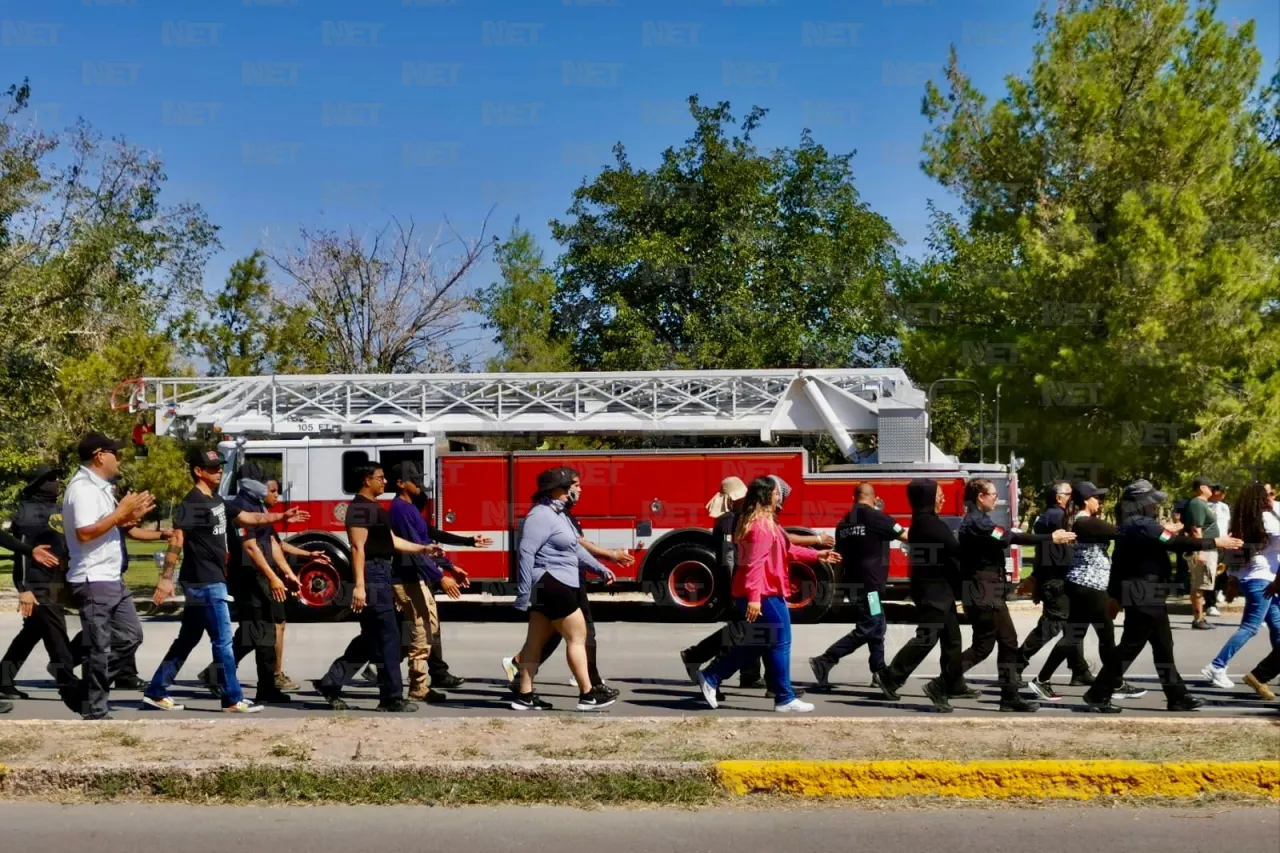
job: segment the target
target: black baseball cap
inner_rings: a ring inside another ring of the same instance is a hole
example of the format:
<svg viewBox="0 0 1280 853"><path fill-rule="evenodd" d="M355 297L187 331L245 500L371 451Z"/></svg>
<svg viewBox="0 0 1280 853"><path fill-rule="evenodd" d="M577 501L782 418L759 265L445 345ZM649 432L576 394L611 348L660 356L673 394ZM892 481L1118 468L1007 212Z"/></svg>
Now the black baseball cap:
<svg viewBox="0 0 1280 853"><path fill-rule="evenodd" d="M91 461L97 452L105 450L117 454L124 448L124 442L112 439L99 432L90 432L83 437L78 446L79 461L86 462Z"/></svg>
<svg viewBox="0 0 1280 853"><path fill-rule="evenodd" d="M1147 479L1138 479L1126 486L1122 495L1124 501L1142 504L1147 503L1161 504L1169 497L1165 492L1157 490Z"/></svg>
<svg viewBox="0 0 1280 853"><path fill-rule="evenodd" d="M1082 481L1077 483L1073 486L1074 498L1079 504L1092 497L1101 497L1107 494L1108 489L1096 487L1094 484L1088 481Z"/></svg>
<svg viewBox="0 0 1280 853"><path fill-rule="evenodd" d="M1201 476L1194 479L1192 483L1192 490L1194 491L1198 490L1202 487L1211 487L1212 485L1210 480L1206 477Z"/></svg>
<svg viewBox="0 0 1280 853"><path fill-rule="evenodd" d="M187 463L192 468L199 468L209 470L222 468L226 462L225 458L221 452L211 449L203 449L196 447L187 452Z"/></svg>
<svg viewBox="0 0 1280 853"><path fill-rule="evenodd" d="M390 473L390 480L393 482L410 482L420 487L423 487L423 475L417 464L412 461L404 461L392 466Z"/></svg>
<svg viewBox="0 0 1280 853"><path fill-rule="evenodd" d="M1220 483L1215 483L1210 486L1212 492L1221 492L1225 493L1226 490L1224 485Z"/></svg>

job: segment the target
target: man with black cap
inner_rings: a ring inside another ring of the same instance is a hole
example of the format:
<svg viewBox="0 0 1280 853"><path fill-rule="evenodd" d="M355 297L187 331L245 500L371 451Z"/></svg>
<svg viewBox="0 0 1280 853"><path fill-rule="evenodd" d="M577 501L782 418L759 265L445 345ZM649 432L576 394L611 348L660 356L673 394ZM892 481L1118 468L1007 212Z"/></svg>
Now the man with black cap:
<svg viewBox="0 0 1280 853"><path fill-rule="evenodd" d="M809 663L820 688L829 689L828 673L840 660L865 644L869 646L869 667L874 678L885 668L884 643L886 624L881 601L887 584L890 542L908 540L908 531L878 507L874 486L864 482L855 488L855 503L847 515L836 525L835 548L841 555L850 599L853 604L855 627L845 636L835 642L821 655L810 659Z"/></svg>
<svg viewBox="0 0 1280 853"><path fill-rule="evenodd" d="M63 610L59 600L62 583L55 571L66 554L65 542L59 528L61 522L57 500L62 485L56 469L42 464L31 473L29 481L20 494L17 510L11 522L11 533L0 531L0 546L13 551L13 580L19 595L19 609L23 617L23 625L0 661L0 714L12 710L12 703L6 700L30 698L15 685L16 675L36 645L43 641L63 699L74 711L80 709L75 697L73 663Z"/></svg>
<svg viewBox="0 0 1280 853"><path fill-rule="evenodd" d="M1192 629L1207 630L1211 628L1205 617L1206 598L1214 599L1219 560L1217 550L1199 550L1189 554L1187 558L1190 578L1190 595L1193 617ZM1220 535L1216 514L1208 501L1212 493L1210 480L1204 476L1195 478L1192 485L1192 494L1183 512L1182 521L1187 536L1194 539L1214 539Z"/></svg>
<svg viewBox="0 0 1280 853"><path fill-rule="evenodd" d="M82 715L89 720L109 719L108 697L112 680L141 643L142 631L131 595L122 578L126 554L122 532L136 526L154 507L154 499L148 492L128 493L117 502L112 483L120 473L120 453L124 444L95 432L87 434L78 445L81 466L68 484L63 497L62 512L69 566L67 574L72 604L79 612L86 653L82 673Z"/></svg>
<svg viewBox="0 0 1280 853"><path fill-rule="evenodd" d="M1033 574L1030 579L1035 591L1034 599L1042 605L1042 612L1037 624L1024 640L1018 654L1017 675L1019 680L1033 657L1045 646L1062 633L1069 619L1069 603L1065 588L1066 576L1074 561L1073 544L1048 542L1040 545L1036 551ZM1072 495L1072 485L1064 481L1055 481L1048 489L1049 506L1037 518L1033 526L1033 533L1044 535L1067 529L1066 510ZM1060 644L1054 650L1061 649L1072 672L1072 684L1092 684L1092 676L1080 645ZM1042 700L1055 701L1061 698L1045 679L1036 678L1027 684ZM1052 667L1046 666L1046 671L1051 673L1059 661L1051 654Z"/></svg>
<svg viewBox="0 0 1280 853"><path fill-rule="evenodd" d="M203 635L208 634L221 690L222 711L233 713L257 713L263 706L246 701L237 676L230 619L227 578L229 525L250 526L270 525L283 520L307 521L309 514L292 508L284 513L247 512L224 502L218 492L226 459L218 450L193 448L188 452L186 461L195 485L178 506L161 577L152 600L158 606L174 595L174 571L181 553L183 561L178 579L182 584L185 598L179 631L144 693L143 704L164 711L180 711L185 707L168 697L168 689Z"/></svg>
<svg viewBox="0 0 1280 853"><path fill-rule="evenodd" d="M935 645L941 644L941 674L925 685L924 693L940 712L951 712L950 698L971 698L979 695L965 684L961 662L962 636L955 603L960 591L960 546L951 529L938 515L945 503L945 493L933 479L915 479L907 485L907 496L913 511L909 530L907 551L910 570L910 594L917 610L917 632L898 652L889 666L879 674L879 687L886 698L897 702L898 691Z"/></svg>
<svg viewBox="0 0 1280 853"><path fill-rule="evenodd" d="M1118 511L1117 539L1112 560L1109 595L1123 605L1125 617L1122 636L1113 654L1106 659L1094 683L1084 694L1084 700L1090 709L1102 713L1120 713L1120 708L1111 703L1112 694L1122 682L1124 675L1143 648L1150 645L1154 662L1170 711L1194 711L1203 705L1203 700L1190 696L1174 661L1173 642L1166 600L1173 590L1170 551L1238 550L1243 544L1241 540L1228 537L1209 539L1187 535L1161 524L1157 519L1159 507L1168 497L1145 479L1139 479L1125 488Z"/></svg>

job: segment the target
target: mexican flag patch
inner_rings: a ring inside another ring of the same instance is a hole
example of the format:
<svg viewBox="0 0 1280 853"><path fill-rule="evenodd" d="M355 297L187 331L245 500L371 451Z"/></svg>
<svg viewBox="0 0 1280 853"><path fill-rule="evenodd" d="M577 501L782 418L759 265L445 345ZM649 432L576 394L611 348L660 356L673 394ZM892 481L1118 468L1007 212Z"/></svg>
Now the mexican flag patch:
<svg viewBox="0 0 1280 853"><path fill-rule="evenodd" d="M1005 530L999 526L995 526L992 530L990 534L992 538L997 539L1002 539L1005 533Z"/></svg>
<svg viewBox="0 0 1280 853"><path fill-rule="evenodd" d="M247 538L249 534L247 528L242 527L238 529L238 534L241 539Z"/></svg>
<svg viewBox="0 0 1280 853"><path fill-rule="evenodd" d="M1173 534L1166 530L1162 530L1159 539L1160 543L1166 543L1173 538Z"/></svg>
<svg viewBox="0 0 1280 853"><path fill-rule="evenodd" d="M899 524L895 523L893 527L893 532L900 535L904 532L904 528Z"/></svg>

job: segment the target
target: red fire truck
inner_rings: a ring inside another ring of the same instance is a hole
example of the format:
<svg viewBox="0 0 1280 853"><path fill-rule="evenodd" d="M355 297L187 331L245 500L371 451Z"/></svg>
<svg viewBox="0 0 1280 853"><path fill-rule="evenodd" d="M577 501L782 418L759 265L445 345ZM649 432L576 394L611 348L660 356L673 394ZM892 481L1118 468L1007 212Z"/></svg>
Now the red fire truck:
<svg viewBox="0 0 1280 853"><path fill-rule="evenodd" d="M940 482L948 499L942 515L958 526L965 479L985 475L1007 496L996 509L999 523L1012 526L1017 517L1016 465L961 464L929 443L927 398L900 369L848 370L710 371L601 373L294 376L215 378L144 378L123 384L118 406L155 416L148 429L189 439L212 432L235 466L251 458L279 477L285 501L311 512L306 528L281 530L294 544L328 551L334 566L302 566L300 601L307 608L331 614L341 613L349 560L343 522L347 505L360 485L354 473L362 464L415 461L430 479L428 517L437 527L460 535L487 534L495 543L488 549L452 548L451 558L471 575L472 589L514 595L516 541L539 471L565 464L581 472L584 496L574 510L587 538L605 548L627 550L636 558L632 567L615 566L619 589L643 590L662 604L716 616L727 602L729 585L719 568L705 505L725 477L781 476L793 488L779 516L789 530L828 533L849 509L855 484L871 480L887 511L905 524L911 516L904 489L911 478L927 476ZM548 439L572 434L645 435L675 446L655 450L491 452L456 449L447 436L536 436ZM680 448L690 435L758 434L766 444L777 435L829 435L850 461L819 470L807 449L772 447L718 450ZM840 567L794 565L791 604L797 620L816 621L840 598ZM891 551L891 582L906 580L905 553ZM869 451L858 451L858 436L875 436ZM1015 550L1007 568L1016 581L1020 559ZM234 475L224 478L223 491L235 493Z"/></svg>

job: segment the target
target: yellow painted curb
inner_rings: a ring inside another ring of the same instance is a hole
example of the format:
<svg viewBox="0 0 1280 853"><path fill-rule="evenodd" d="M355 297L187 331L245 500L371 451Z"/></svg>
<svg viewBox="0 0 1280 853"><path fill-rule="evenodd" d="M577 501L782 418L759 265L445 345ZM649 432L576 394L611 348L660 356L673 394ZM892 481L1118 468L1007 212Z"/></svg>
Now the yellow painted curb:
<svg viewBox="0 0 1280 853"><path fill-rule="evenodd" d="M729 792L740 795L761 792L783 793L811 797L865 798L869 799L926 796L984 799L1028 798L1086 800L1101 796L1151 797L1187 797L1226 792L1280 799L1280 761L1154 763L1137 761L969 761L902 761L727 761L716 764L719 781Z"/></svg>

